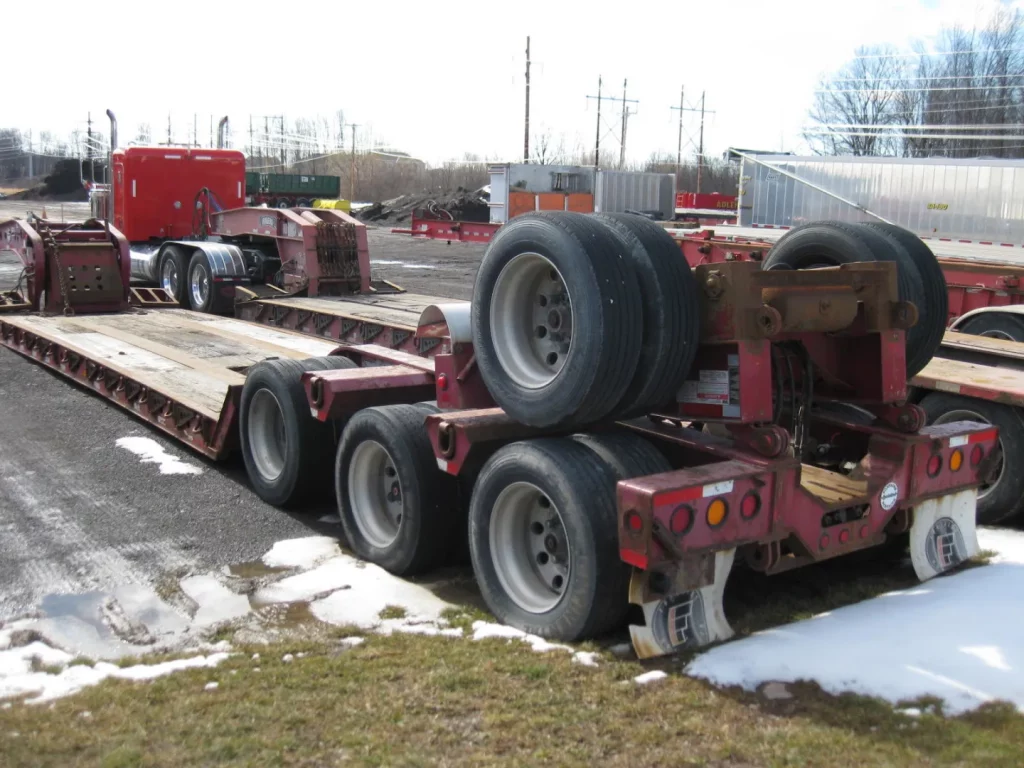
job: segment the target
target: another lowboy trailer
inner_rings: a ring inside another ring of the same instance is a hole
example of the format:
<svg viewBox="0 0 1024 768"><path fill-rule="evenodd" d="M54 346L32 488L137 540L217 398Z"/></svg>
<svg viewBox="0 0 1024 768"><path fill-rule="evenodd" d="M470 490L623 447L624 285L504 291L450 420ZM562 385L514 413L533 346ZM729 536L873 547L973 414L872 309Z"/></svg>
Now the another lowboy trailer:
<svg viewBox="0 0 1024 768"><path fill-rule="evenodd" d="M905 333L918 311L899 299L894 265L870 263L804 272L761 271L751 263L689 269L665 231L636 216L531 215L518 218L502 230L483 259L473 301L426 307L417 324L416 337L436 341L431 359L376 345L341 345L257 325L174 309L137 310L88 300L80 289L69 308L62 273L84 282L123 273L125 254L114 231L82 229L88 248L72 249L68 234L53 231L33 277L52 292L44 302L0 314L0 342L94 390L212 458L240 446L251 484L265 500L299 506L334 482L345 538L358 555L402 575L425 570L443 561L468 540L474 573L488 606L501 621L555 639L598 636L624 622L629 599L643 606L646 623L631 628L638 654L647 657L728 637L721 596L735 557L768 574L868 548L908 532L914 568L922 579L956 566L975 553L974 494L999 461L996 428L967 421L924 428L922 410L905 402ZM16 222L0 225L0 235L26 229ZM457 499L469 492L468 512Z"/></svg>

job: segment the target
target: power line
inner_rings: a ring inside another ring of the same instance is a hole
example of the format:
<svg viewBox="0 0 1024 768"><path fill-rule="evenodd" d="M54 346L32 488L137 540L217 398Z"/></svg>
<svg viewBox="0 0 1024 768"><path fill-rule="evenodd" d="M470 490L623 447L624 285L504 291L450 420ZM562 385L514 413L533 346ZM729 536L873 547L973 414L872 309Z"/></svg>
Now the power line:
<svg viewBox="0 0 1024 768"><path fill-rule="evenodd" d="M949 124L902 125L884 124L854 124L824 123L809 127L814 128L843 129L871 129L890 128L904 130L1019 130L1024 129L1024 123L1014 124Z"/></svg>
<svg viewBox="0 0 1024 768"><path fill-rule="evenodd" d="M1020 78L1024 79L1024 73L1015 73L1013 74L954 75L937 75L909 76L905 77L899 76L850 77L844 78L830 78L830 82L852 82L880 80L901 80L905 81L924 80L951 80L974 79L1005 78Z"/></svg>
<svg viewBox="0 0 1024 768"><path fill-rule="evenodd" d="M805 135L835 136L844 137L864 137L920 139L924 138L933 139L981 141L995 141L1020 140L1021 136L1017 135L973 135L951 134L905 134L898 132L901 128L895 128L876 132L832 131L804 131Z"/></svg>
<svg viewBox="0 0 1024 768"><path fill-rule="evenodd" d="M952 56L974 54L982 53L986 54L1008 52L1024 52L1024 48L1008 47L1009 48L989 49L974 49L967 51L918 52L899 54L888 53L882 54L865 54L855 55L849 58L853 60L897 58L914 58L934 56Z"/></svg>
<svg viewBox="0 0 1024 768"><path fill-rule="evenodd" d="M1008 90L1024 88L1024 83L1015 85L958 86L938 86L926 88L905 88L901 87L865 89L834 89L828 88L815 90L815 93L883 93L896 94L914 92L933 92L993 90Z"/></svg>

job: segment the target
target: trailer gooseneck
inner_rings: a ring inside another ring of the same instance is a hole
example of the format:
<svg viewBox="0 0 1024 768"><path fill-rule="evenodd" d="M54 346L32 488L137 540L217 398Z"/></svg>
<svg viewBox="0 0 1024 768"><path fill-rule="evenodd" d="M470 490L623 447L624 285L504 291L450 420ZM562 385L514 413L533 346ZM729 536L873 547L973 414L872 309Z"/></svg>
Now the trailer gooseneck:
<svg viewBox="0 0 1024 768"><path fill-rule="evenodd" d="M483 258L472 301L374 307L368 337L389 344L340 344L345 317L327 313L330 339L177 309L75 304L69 314L53 299L0 313L0 343L83 384L215 459L238 447L258 495L280 506L300 506L334 487L346 540L358 555L399 575L421 572L467 551L483 596L497 619L543 636L569 640L600 635L624 623L630 601L643 607L644 623L630 627L635 647L644 658L729 637L721 599L729 571L738 561L767 575L876 546L893 537L907 536L916 573L924 580L956 566L976 552L975 494L1001 461L996 427L967 420L925 427L923 411L907 401L907 330L936 318L900 297L898 273L917 266L864 260L851 250L840 268L765 271L750 263L701 265L692 271L665 230L638 216L555 213L520 216L501 229ZM112 228L106 245L93 246L83 274L121 274L126 256ZM36 283L53 286L64 249L48 249L33 264ZM307 311L283 296L285 315ZM353 297L336 297L347 313L357 306ZM0 225L0 235L25 228L17 222Z"/></svg>

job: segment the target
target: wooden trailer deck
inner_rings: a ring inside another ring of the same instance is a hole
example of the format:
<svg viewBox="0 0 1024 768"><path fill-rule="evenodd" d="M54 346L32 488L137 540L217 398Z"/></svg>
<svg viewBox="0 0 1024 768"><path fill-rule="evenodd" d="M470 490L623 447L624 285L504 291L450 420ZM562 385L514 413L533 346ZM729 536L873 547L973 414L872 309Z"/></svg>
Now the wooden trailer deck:
<svg viewBox="0 0 1024 768"><path fill-rule="evenodd" d="M273 329L236 320L178 309L163 309L110 314L55 316L7 314L0 317L0 343L55 370L111 400L210 457L218 458L233 447L235 436L233 427L246 368L269 357L301 359L327 355L340 345L285 330Z"/></svg>
<svg viewBox="0 0 1024 768"><path fill-rule="evenodd" d="M431 338L414 338L422 311L431 305L459 303L451 298L402 292L361 294L344 297L281 297L259 298L236 304L236 314L240 319L352 344L370 343L419 355L431 356L439 347L439 340Z"/></svg>

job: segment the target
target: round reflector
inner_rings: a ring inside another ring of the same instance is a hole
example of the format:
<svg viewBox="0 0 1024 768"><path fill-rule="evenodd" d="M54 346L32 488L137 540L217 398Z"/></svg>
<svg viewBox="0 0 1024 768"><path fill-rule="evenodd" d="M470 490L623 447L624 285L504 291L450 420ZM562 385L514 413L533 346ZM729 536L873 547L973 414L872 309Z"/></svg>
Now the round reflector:
<svg viewBox="0 0 1024 768"><path fill-rule="evenodd" d="M643 528L643 521L639 514L634 511L628 511L625 516L625 522L628 530L634 533L639 533Z"/></svg>
<svg viewBox="0 0 1024 768"><path fill-rule="evenodd" d="M707 508L706 517L709 526L716 528L723 524L726 518L728 510L726 502L722 498L717 498L712 501Z"/></svg>
<svg viewBox="0 0 1024 768"><path fill-rule="evenodd" d="M761 505L761 501L759 496L755 492L751 491L743 499L741 503L741 516L745 519L749 520L756 516L760 509Z"/></svg>
<svg viewBox="0 0 1024 768"><path fill-rule="evenodd" d="M970 460L972 466L977 466L982 460L984 456L984 451L981 445L975 445L972 450Z"/></svg>
<svg viewBox="0 0 1024 768"><path fill-rule="evenodd" d="M682 505L674 510L670 518L669 525L671 531L674 535L679 536L685 535L692 527L694 519L694 510L690 507L686 505Z"/></svg>
<svg viewBox="0 0 1024 768"><path fill-rule="evenodd" d="M962 467L963 461L963 453L958 449L951 454L949 461L949 466L952 471L957 471Z"/></svg>
<svg viewBox="0 0 1024 768"><path fill-rule="evenodd" d="M934 477L938 475L942 467L942 459L940 455L934 454L929 458L926 469L929 477Z"/></svg>

